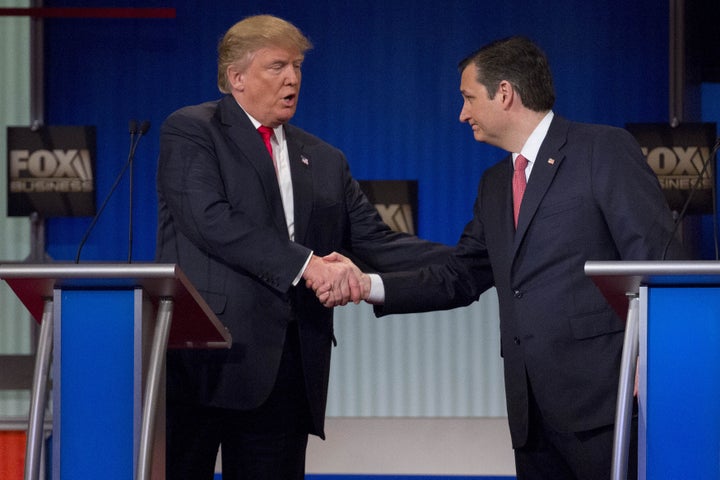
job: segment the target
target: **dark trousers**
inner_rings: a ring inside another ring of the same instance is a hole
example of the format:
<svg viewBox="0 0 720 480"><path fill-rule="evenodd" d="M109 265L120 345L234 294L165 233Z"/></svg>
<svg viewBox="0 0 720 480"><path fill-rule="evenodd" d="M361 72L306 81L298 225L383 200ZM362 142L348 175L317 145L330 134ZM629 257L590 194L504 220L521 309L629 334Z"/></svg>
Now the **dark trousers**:
<svg viewBox="0 0 720 480"><path fill-rule="evenodd" d="M530 390L529 435L527 443L523 447L515 449L517 480L609 480L611 476L614 424L588 431L580 432L559 432L554 429L542 418L533 394ZM634 415L632 421L631 442L628 463L628 480L637 479L637 415Z"/></svg>
<svg viewBox="0 0 720 480"><path fill-rule="evenodd" d="M304 480L305 457L310 421L309 409L304 385L297 325L293 324L289 327L277 380L272 392L266 402L254 410L235 410L186 404L176 399L167 402L167 439L166 480L213 480L218 447L222 447L222 480Z"/></svg>

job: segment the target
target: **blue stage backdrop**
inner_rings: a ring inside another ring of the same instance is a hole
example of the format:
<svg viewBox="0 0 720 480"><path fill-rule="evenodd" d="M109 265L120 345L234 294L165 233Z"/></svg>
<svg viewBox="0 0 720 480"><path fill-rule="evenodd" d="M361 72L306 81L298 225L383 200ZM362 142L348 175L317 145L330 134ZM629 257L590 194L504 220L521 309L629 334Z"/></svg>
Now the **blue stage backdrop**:
<svg viewBox="0 0 720 480"><path fill-rule="evenodd" d="M502 151L474 142L469 126L458 122L460 106L458 60L493 39L524 33L545 48L554 71L557 94L556 113L576 120L624 126L628 122L665 122L668 114L668 0L607 0L599 3L582 0L508 0L501 5L475 0L362 0L264 1L262 8L255 2L178 0L45 0L45 6L173 7L178 12L175 19L46 19L46 124L97 126L97 200L100 204L126 161L129 142L128 119L151 120L152 127L137 149L134 172L134 260L145 261L154 257L156 218L155 174L159 127L164 118L178 107L220 97L216 87L216 44L223 32L236 21L250 14L269 13L284 17L299 26L315 44L305 59L300 105L294 123L330 141L345 152L357 179L414 179L419 183L419 235L453 245L470 216L479 178L484 169L504 156ZM127 259L128 183L125 177L83 249L82 261ZM48 253L56 260L72 259L91 218L55 218L47 221Z"/></svg>

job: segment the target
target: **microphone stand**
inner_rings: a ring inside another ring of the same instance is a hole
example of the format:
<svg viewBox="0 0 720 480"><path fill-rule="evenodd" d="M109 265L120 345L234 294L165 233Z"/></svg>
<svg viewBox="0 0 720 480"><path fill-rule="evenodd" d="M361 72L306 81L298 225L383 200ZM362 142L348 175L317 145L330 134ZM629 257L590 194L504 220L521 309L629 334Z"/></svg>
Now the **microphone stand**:
<svg viewBox="0 0 720 480"><path fill-rule="evenodd" d="M715 164L714 160L715 156L720 148L720 138L717 138L713 147L710 152L709 156L703 164L702 168L699 172L694 184L693 184L686 200L682 208L675 221L672 232L665 245L662 252L661 260L665 260L670 246L679 226L682 221L694 195L702 182L703 178L708 167L711 163ZM716 199L715 185L712 186L713 210L713 222L714 228L716 259L718 255L717 234L717 219L715 197ZM714 170L714 175L717 176L716 170Z"/></svg>
<svg viewBox="0 0 720 480"><path fill-rule="evenodd" d="M128 252L127 263L132 263L133 237L133 171L134 149L133 151L133 155L130 156L128 161L129 167L129 209L128 213L129 217L128 224ZM146 120L141 123L138 133L138 140L135 146L139 143L139 139L149 131L150 127L150 122Z"/></svg>
<svg viewBox="0 0 720 480"><path fill-rule="evenodd" d="M130 142L130 146L128 158L126 163L114 182L108 194L98 210L80 242L75 259L75 264L79 263L82 250L90 234L100 217L113 193L116 189L125 172L129 167L132 162L136 149L140 139L150 128L150 124L147 120L143 122L139 129L135 120L131 120L129 124Z"/></svg>

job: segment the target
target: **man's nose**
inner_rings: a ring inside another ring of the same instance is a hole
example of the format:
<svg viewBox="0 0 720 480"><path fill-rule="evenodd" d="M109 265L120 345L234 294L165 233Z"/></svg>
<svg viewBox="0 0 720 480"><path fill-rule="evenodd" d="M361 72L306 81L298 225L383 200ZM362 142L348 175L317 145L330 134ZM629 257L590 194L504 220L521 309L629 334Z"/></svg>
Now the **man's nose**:
<svg viewBox="0 0 720 480"><path fill-rule="evenodd" d="M462 123L464 123L468 121L470 117L466 112L465 106L462 107L459 115L459 121Z"/></svg>
<svg viewBox="0 0 720 480"><path fill-rule="evenodd" d="M286 83L291 85L295 85L299 82L300 74L298 70L294 68L290 67L292 68L289 68L286 76Z"/></svg>

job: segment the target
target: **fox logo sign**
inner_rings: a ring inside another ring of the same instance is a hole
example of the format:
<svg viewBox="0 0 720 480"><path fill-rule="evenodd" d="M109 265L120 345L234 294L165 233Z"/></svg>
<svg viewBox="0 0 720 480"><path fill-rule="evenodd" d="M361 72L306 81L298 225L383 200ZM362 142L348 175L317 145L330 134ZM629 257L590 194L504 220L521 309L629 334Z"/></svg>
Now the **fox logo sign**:
<svg viewBox="0 0 720 480"><path fill-rule="evenodd" d="M716 136L716 125L712 123L686 123L672 128L669 124L638 123L626 125L627 130L635 136L648 163L656 175L670 208L678 212L687 206L687 213L696 214L704 214L711 213L713 204L712 193L715 178L714 163L711 153Z"/></svg>
<svg viewBox="0 0 720 480"><path fill-rule="evenodd" d="M663 189L672 188L686 190L693 188L707 189L712 188L712 181L713 177L711 164L706 165L710 160L710 148L694 146L688 147L657 147L652 149L642 148L643 153L652 169L657 174ZM698 186L694 187L700 177L702 171L702 177Z"/></svg>
<svg viewBox="0 0 720 480"><path fill-rule="evenodd" d="M384 222L395 231L416 234L417 230L416 220L418 216L418 182L414 180L360 180L359 184L368 199L375 207Z"/></svg>
<svg viewBox="0 0 720 480"><path fill-rule="evenodd" d="M42 149L37 151L21 150L12 150L9 155L10 171L10 192L69 192L92 191L94 187L93 181L90 154L89 150L85 149L59 150L46 150Z"/></svg>
<svg viewBox="0 0 720 480"><path fill-rule="evenodd" d="M8 127L7 132L8 143L7 162L8 184L8 216L26 216L36 212L47 217L58 216L90 216L95 214L95 127L57 126L43 126L36 129L21 127Z"/></svg>

